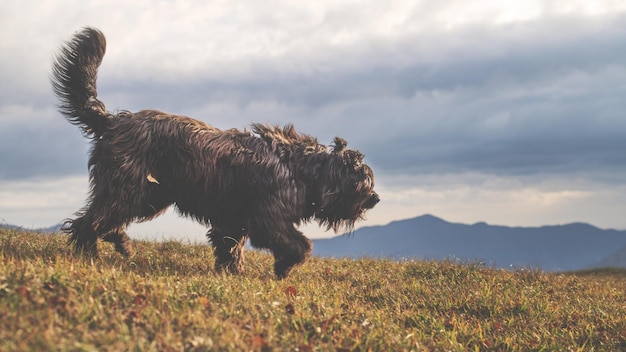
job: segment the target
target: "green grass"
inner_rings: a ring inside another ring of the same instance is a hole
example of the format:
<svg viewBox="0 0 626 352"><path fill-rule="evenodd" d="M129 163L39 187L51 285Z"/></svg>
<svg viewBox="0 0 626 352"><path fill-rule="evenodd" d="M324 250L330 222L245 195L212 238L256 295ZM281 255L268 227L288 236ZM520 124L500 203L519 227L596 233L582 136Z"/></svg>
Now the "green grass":
<svg viewBox="0 0 626 352"><path fill-rule="evenodd" d="M63 235L47 236L12 230L0 230L0 350L133 351L271 350L328 351L441 351L515 350L526 351L617 351L626 349L626 276L622 270L549 275L535 270L513 272L489 269L477 264L461 264L446 262L397 262L382 260L338 260L313 258L282 281L275 280L271 271L273 259L266 253L248 251L245 274L238 276L220 275L212 271L213 258L210 246L185 244L173 241L159 243L140 241L134 243L138 253L128 260L115 253L110 245L101 243L101 259L92 262L75 257L67 247Z"/></svg>

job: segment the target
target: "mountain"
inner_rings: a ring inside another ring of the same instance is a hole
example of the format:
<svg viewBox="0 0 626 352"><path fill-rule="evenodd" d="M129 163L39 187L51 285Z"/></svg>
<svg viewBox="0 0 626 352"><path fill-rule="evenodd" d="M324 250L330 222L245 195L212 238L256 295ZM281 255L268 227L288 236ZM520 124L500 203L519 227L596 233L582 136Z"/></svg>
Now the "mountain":
<svg viewBox="0 0 626 352"><path fill-rule="evenodd" d="M626 231L605 230L583 223L537 227L510 227L489 225L483 222L470 225L447 222L431 215L424 215L416 218L392 222L387 225L360 228L351 234L327 239L314 240L313 254L325 257L363 257L401 259L431 259L436 260L451 259L463 261L479 261L491 266L502 268L538 268L548 271L564 271L595 267L618 249L626 246Z"/></svg>
<svg viewBox="0 0 626 352"><path fill-rule="evenodd" d="M63 225L61 224L54 225L49 227L32 229L14 225L8 224L0 224L0 228L3 228L15 230L25 230L34 232L45 233L58 233Z"/></svg>
<svg viewBox="0 0 626 352"><path fill-rule="evenodd" d="M608 267L617 268L626 268L626 245L620 249L599 262L591 266L594 268L604 268Z"/></svg>

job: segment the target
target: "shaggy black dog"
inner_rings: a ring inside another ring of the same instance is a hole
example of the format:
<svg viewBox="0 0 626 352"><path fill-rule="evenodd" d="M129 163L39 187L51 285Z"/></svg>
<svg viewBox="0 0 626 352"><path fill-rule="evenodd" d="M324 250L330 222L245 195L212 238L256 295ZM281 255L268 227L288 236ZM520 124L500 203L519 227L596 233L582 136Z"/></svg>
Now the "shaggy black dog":
<svg viewBox="0 0 626 352"><path fill-rule="evenodd" d="M282 129L253 123L251 131L221 130L191 118L152 110L110 113L97 97L96 82L97 71L105 52L105 38L98 29L85 28L63 46L54 63L51 80L54 91L61 100L60 111L92 141L89 164L91 190L86 206L78 213L76 219L66 221L64 229L69 234L69 241L77 251L90 256L97 256L97 238L114 243L116 250L125 255L132 254L131 242L124 230L132 221L145 221L160 215L169 205L174 205L182 215L189 216L210 227L208 235L216 256L215 269L236 273L242 270L244 245L248 237L254 247L270 249L275 259L274 270L278 278L286 277L293 267L304 262L311 254L311 242L295 228L301 223L312 219L336 231L340 228L351 229L356 221L363 218L364 212L379 202L379 196L373 191L374 177L371 169L362 162L364 156L358 151L347 149L345 140L337 137L329 149L310 136L296 132L290 124Z"/></svg>

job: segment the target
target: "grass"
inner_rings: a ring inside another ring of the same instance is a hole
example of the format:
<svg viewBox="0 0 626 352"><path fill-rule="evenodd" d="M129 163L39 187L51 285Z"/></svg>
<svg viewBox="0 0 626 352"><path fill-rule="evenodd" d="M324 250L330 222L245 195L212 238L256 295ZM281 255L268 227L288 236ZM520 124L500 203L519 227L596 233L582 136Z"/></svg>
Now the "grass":
<svg viewBox="0 0 626 352"><path fill-rule="evenodd" d="M480 350L517 351L626 351L626 276L622 270L560 274L543 273L536 270L507 271L490 269L480 265L445 262L397 262L382 260L340 260L313 258L282 281L275 280L271 271L272 259L266 252L247 252L246 274L238 276L216 274L212 270L213 257L209 246L185 244L178 242L134 242L137 254L128 260L121 257L107 244L101 243L101 258L93 262L76 258L67 247L61 235L42 235L13 230L0 230L0 350L133 351L273 350L326 351L476 351Z"/></svg>

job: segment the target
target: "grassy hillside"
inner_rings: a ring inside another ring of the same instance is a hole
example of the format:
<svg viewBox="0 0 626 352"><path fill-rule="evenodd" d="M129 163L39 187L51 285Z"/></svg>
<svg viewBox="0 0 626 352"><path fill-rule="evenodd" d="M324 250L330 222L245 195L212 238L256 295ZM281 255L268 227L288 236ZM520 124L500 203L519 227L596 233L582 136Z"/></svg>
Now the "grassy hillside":
<svg viewBox="0 0 626 352"><path fill-rule="evenodd" d="M626 277L623 270L573 274L546 274L535 271L509 272L485 268L480 265L426 262L395 262L380 260L336 260L313 258L284 281L275 281L271 271L271 257L266 253L248 252L245 275L223 276L212 272L213 257L209 246L177 243L134 242L138 253L128 261L122 258L107 244L101 244L101 259L94 262L77 259L66 247L64 237L56 235L45 236L12 230L0 230L0 350L160 351L199 350L337 350L417 350L596 350L613 351L626 349Z"/></svg>

